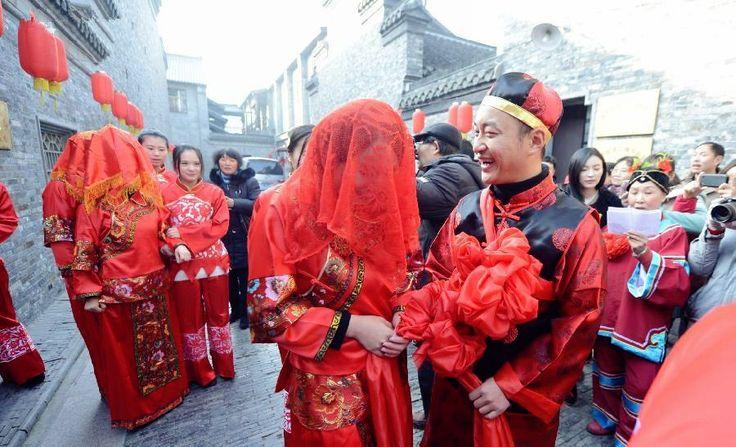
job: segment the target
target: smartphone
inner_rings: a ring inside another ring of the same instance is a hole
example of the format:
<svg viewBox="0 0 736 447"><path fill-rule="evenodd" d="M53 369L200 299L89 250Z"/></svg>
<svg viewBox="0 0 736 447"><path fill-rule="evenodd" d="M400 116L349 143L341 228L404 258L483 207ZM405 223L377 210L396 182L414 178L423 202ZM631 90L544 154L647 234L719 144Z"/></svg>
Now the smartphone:
<svg viewBox="0 0 736 447"><path fill-rule="evenodd" d="M718 188L719 186L728 182L728 176L724 174L702 174L700 181L701 186L706 187L711 187Z"/></svg>

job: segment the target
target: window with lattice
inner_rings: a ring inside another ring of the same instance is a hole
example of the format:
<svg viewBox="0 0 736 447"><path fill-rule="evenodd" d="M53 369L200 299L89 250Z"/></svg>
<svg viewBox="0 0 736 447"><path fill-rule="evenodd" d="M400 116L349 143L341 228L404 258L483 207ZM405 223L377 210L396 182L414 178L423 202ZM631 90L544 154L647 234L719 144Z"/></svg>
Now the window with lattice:
<svg viewBox="0 0 736 447"><path fill-rule="evenodd" d="M40 122L40 136L43 165L47 180L49 179L50 173L63 150L68 138L74 134L73 130L45 122Z"/></svg>

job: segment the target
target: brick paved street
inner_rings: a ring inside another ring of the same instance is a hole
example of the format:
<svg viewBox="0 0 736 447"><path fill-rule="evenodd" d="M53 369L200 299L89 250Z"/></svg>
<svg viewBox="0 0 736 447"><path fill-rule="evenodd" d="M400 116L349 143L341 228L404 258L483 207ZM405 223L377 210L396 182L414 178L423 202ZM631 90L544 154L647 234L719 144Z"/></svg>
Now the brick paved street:
<svg viewBox="0 0 736 447"><path fill-rule="evenodd" d="M131 433L110 429L106 406L99 400L86 351L69 371L68 375L29 436L26 446L103 445L107 447L120 446L140 447L170 445L185 446L279 446L283 443L281 430L283 397L272 393L280 363L276 348L272 345L253 345L248 340L248 333L234 328L237 379L230 381L219 381L217 385L209 389L203 389L193 386L191 393L180 407L147 427ZM572 447L612 446L611 438L595 438L585 433L590 399L590 379L588 375L580 388L580 402L574 407L564 407L557 446ZM11 411L4 408L0 411L0 422L5 437L9 424L21 418L17 414L20 410L14 407ZM51 354L51 342L39 343L52 373L55 360ZM418 388L413 382L414 409L420 408ZM66 308L59 305L54 317L63 318ZM59 325L59 338L68 329L69 323ZM69 421L65 416L75 413L74 427L69 427ZM9 387L2 385L0 392L8 393ZM422 432L415 432L415 440L419 441ZM41 391L33 389L29 393Z"/></svg>

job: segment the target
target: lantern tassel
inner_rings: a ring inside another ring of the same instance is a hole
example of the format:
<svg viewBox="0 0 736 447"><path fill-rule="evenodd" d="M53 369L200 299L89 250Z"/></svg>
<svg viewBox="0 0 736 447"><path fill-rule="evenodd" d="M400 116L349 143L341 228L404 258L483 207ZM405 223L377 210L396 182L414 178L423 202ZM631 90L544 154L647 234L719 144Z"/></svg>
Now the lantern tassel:
<svg viewBox="0 0 736 447"><path fill-rule="evenodd" d="M62 91L62 83L53 81L52 80L49 84L49 92L54 95L59 95Z"/></svg>
<svg viewBox="0 0 736 447"><path fill-rule="evenodd" d="M104 103L100 105L102 111L108 113L111 111L111 105L109 104L104 104Z"/></svg>

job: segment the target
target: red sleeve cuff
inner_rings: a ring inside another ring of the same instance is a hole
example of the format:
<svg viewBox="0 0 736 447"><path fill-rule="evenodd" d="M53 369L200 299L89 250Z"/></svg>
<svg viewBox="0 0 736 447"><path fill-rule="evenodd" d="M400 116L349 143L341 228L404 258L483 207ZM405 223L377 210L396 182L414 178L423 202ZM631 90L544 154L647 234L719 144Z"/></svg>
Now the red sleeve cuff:
<svg viewBox="0 0 736 447"><path fill-rule="evenodd" d="M510 365L511 364L505 363L494 376L494 380L507 398L507 399L515 402L535 416L545 422L549 422L560 412L560 404L537 392L523 386L518 376Z"/></svg>

